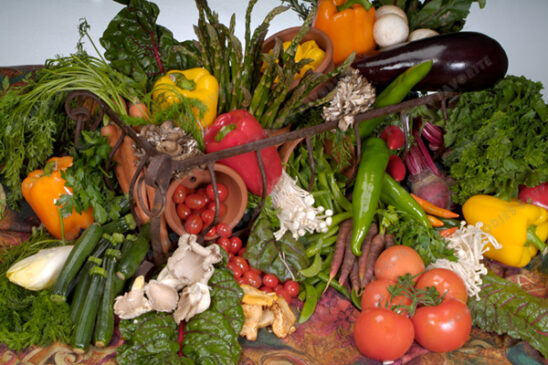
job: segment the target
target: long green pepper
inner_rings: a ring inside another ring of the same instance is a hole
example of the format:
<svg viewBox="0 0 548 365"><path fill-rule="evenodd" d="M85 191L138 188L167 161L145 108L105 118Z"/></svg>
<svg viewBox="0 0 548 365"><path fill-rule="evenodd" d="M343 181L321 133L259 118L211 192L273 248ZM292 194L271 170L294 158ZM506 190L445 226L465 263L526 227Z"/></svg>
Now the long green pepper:
<svg viewBox="0 0 548 365"><path fill-rule="evenodd" d="M388 173L383 174L382 182L381 199L384 203L392 205L397 209L407 213L418 221L418 222L426 227L430 227L430 223L426 214L422 208L416 201L397 181L392 178Z"/></svg>
<svg viewBox="0 0 548 365"><path fill-rule="evenodd" d="M361 256L361 246L364 239L376 213L376 209L380 198L382 187L382 183L389 157L389 150L384 140L377 137L370 137L365 141L361 158L357 173L352 197L353 225L351 248L354 255Z"/></svg>

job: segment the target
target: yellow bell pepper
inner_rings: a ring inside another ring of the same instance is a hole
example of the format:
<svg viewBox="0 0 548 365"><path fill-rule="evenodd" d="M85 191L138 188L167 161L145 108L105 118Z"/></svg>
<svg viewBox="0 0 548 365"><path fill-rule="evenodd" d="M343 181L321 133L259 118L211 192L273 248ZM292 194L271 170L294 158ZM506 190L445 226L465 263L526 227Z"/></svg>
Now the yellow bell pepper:
<svg viewBox="0 0 548 365"><path fill-rule="evenodd" d="M182 97L197 99L207 108L201 117L199 109L194 108L193 112L196 118L204 128L210 125L214 120L216 116L219 91L219 85L217 80L205 68L193 68L185 70L173 70L168 72L157 80L153 86L152 95L153 100L159 105L160 109L165 109L173 104L182 102Z"/></svg>
<svg viewBox="0 0 548 365"><path fill-rule="evenodd" d="M23 180L21 188L24 197L42 223L52 236L58 238L62 238L60 207L56 205L56 201L64 194L72 194L72 189L64 185L65 181L61 176L61 171L72 165L73 158L69 156L64 157L53 157L48 160L44 169L36 170L29 173L27 177ZM66 240L71 240L76 239L79 235L81 230L86 229L94 220L93 211L91 207L86 211L78 213L73 208L72 213L62 218L64 235Z"/></svg>
<svg viewBox="0 0 548 365"><path fill-rule="evenodd" d="M475 195L468 199L462 207L463 215L468 224L483 223L482 230L490 234L503 246L497 250L489 244L484 256L498 261L506 265L514 267L525 267L539 250L544 250L546 246L545 242L548 237L548 211L540 206L529 204L516 200L509 201L486 195Z"/></svg>

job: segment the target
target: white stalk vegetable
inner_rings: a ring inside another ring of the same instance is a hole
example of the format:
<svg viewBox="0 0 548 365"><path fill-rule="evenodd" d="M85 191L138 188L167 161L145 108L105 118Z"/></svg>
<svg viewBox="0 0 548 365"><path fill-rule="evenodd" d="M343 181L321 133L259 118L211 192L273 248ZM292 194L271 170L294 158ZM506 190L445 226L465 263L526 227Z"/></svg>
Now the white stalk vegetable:
<svg viewBox="0 0 548 365"><path fill-rule="evenodd" d="M18 261L9 268L6 274L8 280L26 289L36 291L46 289L51 287L57 278L73 247L72 245L67 245L40 250L35 254Z"/></svg>

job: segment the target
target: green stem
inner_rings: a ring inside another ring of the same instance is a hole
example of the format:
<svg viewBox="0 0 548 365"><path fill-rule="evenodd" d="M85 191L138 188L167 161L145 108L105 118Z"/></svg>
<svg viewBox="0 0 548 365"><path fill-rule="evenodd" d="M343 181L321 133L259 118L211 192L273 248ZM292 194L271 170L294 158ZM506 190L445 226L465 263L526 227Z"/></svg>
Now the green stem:
<svg viewBox="0 0 548 365"><path fill-rule="evenodd" d="M527 243L530 244L534 245L536 247L541 251L543 251L547 247L545 243L540 239L536 233L536 226L529 226L527 230Z"/></svg>
<svg viewBox="0 0 548 365"><path fill-rule="evenodd" d="M339 11L340 12L349 8L356 4L362 5L366 10L370 9L372 5L371 4L368 0L349 0L342 4L338 6L337 7L337 11Z"/></svg>

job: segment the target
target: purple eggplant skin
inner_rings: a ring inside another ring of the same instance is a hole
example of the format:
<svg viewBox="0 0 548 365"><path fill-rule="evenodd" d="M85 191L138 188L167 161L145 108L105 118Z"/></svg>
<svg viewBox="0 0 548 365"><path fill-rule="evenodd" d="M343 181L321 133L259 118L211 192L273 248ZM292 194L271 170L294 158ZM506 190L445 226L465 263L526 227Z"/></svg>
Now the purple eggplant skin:
<svg viewBox="0 0 548 365"><path fill-rule="evenodd" d="M459 32L455 33L449 33L406 43L373 53L358 56L352 64L370 82L379 89L383 88L409 67L431 59L434 63L429 74L415 86L414 90L421 91L451 91L460 92L485 89L491 87L505 76L508 68L508 57L502 46L496 40L478 32Z"/></svg>

